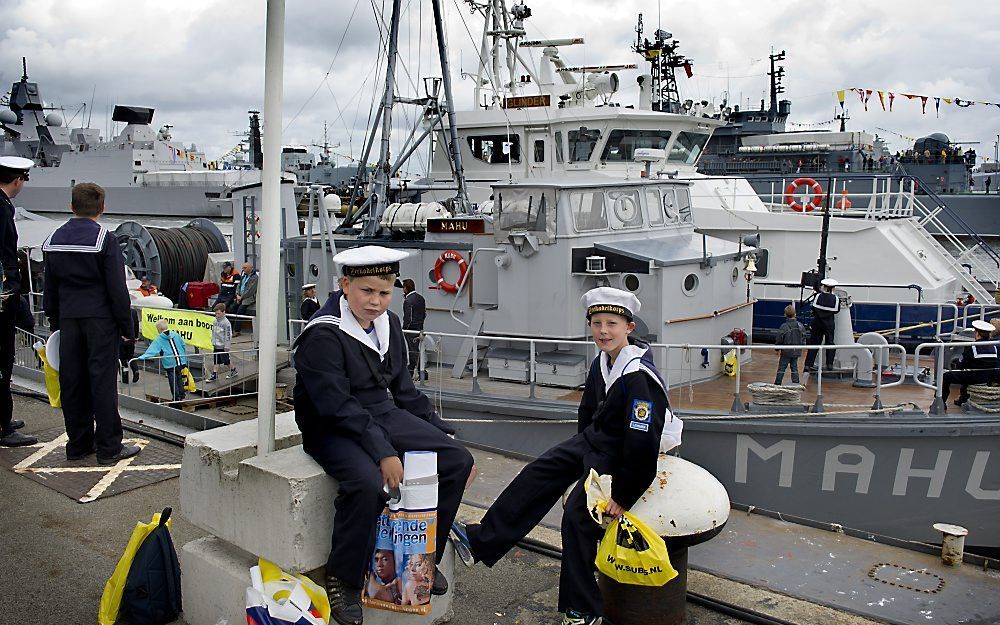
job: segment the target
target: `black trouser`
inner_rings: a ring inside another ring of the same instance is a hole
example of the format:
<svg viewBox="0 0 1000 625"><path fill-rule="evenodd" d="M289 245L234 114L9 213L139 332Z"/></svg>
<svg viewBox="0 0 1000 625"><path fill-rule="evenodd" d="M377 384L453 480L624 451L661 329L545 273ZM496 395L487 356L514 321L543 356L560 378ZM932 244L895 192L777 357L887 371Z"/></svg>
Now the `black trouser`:
<svg viewBox="0 0 1000 625"><path fill-rule="evenodd" d="M182 373L185 365L180 365L170 368L165 368L165 370L171 392L172 400L177 401L183 400L186 394L184 386L185 379Z"/></svg>
<svg viewBox="0 0 1000 625"><path fill-rule="evenodd" d="M949 397L951 384L961 384L960 394L958 401L964 403L969 400L968 385L973 384L986 384L995 381L1000 380L1000 370L992 369L980 369L954 370L946 371L943 376L942 399L946 403Z"/></svg>
<svg viewBox="0 0 1000 625"><path fill-rule="evenodd" d="M589 516L583 482L592 467L602 474L612 473L615 463L612 457L593 448L582 432L550 449L523 469L499 496L484 516L480 526L469 526L469 538L473 554L479 560L491 567L536 526L573 483L579 480L569 496L563 511L561 529L563 551L560 576L558 610L564 612L570 609L596 616L603 615L603 603L595 575L598 544L605 531Z"/></svg>
<svg viewBox="0 0 1000 625"><path fill-rule="evenodd" d="M130 362L134 359L135 344L135 340L123 340L125 339L120 340L118 358L124 376L124 370L129 369L134 372L138 371L138 362Z"/></svg>
<svg viewBox="0 0 1000 625"><path fill-rule="evenodd" d="M419 363L420 351L419 347L420 343L420 336L419 332L422 332L423 328L413 328L411 330L419 334L404 334L408 349L408 361L407 368L411 376L418 367Z"/></svg>
<svg viewBox="0 0 1000 625"><path fill-rule="evenodd" d="M831 345L835 344L834 333L834 329L835 325L833 319L825 320L814 316L810 336L809 343L813 345L821 345L819 344ZM833 368L834 359L836 350L832 349L825 349L825 368L828 370ZM810 349L807 353L805 364L806 368L814 367L818 350L814 349Z"/></svg>
<svg viewBox="0 0 1000 625"><path fill-rule="evenodd" d="M0 436L5 436L14 431L9 427L13 417L13 404L10 388L12 371L15 358L15 323L17 300L12 297L0 305L0 376L3 376L0 380Z"/></svg>
<svg viewBox="0 0 1000 625"><path fill-rule="evenodd" d="M66 446L66 455L86 455L96 445L98 457L110 458L121 450L123 435L117 400L117 376L115 364L118 352L120 333L114 321L109 318L60 319L60 363L59 378L61 390L61 402L68 439Z"/></svg>
<svg viewBox="0 0 1000 625"><path fill-rule="evenodd" d="M383 479L378 465L356 441L336 433L315 437L304 436L303 447L338 483L339 489L335 501L334 524L330 553L325 574L334 576L348 584L360 588L373 553L376 537L377 521L388 501ZM440 563L473 463L472 455L463 446L429 423L400 408L393 408L390 412L372 417L388 434L390 442L402 458L405 451L432 451L437 453L439 483L437 516L436 561Z"/></svg>
<svg viewBox="0 0 1000 625"><path fill-rule="evenodd" d="M781 350L774 385L781 385L786 368L790 366L791 370L791 379L794 384L800 383L798 368L798 361L801 351L800 349L792 350L785 350Z"/></svg>

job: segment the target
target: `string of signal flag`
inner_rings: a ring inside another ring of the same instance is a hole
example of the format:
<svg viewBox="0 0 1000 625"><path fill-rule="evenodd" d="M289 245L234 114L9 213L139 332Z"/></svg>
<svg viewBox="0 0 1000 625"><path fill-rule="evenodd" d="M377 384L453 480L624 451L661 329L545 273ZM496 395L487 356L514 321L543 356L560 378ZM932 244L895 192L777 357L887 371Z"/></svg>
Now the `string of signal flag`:
<svg viewBox="0 0 1000 625"><path fill-rule="evenodd" d="M847 92L853 92L857 94L866 112L873 95L876 95L883 111L892 112L896 98L904 98L908 100L919 100L921 106L922 114L926 114L928 101L933 100L937 117L939 117L942 102L948 105L953 105L962 108L968 108L976 105L985 106L995 106L1000 108L1000 103L977 101L966 99L893 92L885 90L878 90L858 88L851 88L836 91L837 100L842 110L844 109Z"/></svg>

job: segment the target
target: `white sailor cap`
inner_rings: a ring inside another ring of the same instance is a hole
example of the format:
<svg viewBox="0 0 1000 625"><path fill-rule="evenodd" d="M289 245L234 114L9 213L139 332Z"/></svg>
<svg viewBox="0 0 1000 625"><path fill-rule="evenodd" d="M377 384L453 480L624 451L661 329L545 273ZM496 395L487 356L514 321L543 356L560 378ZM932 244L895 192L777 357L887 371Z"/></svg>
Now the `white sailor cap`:
<svg viewBox="0 0 1000 625"><path fill-rule="evenodd" d="M839 281L831 278L826 278L821 281L821 285L831 288L835 288L839 285Z"/></svg>
<svg viewBox="0 0 1000 625"><path fill-rule="evenodd" d="M14 156L2 156L0 159L0 169L11 170L22 172L25 174L35 165L34 161L26 158Z"/></svg>
<svg viewBox="0 0 1000 625"><path fill-rule="evenodd" d="M977 330L984 332L992 332L997 329L994 325L988 322L981 320L977 319L972 322L972 327Z"/></svg>
<svg viewBox="0 0 1000 625"><path fill-rule="evenodd" d="M339 253L333 257L333 261L341 266L341 274L348 277L379 276L390 274L399 274L399 262L410 255L406 251L373 245L353 248Z"/></svg>
<svg viewBox="0 0 1000 625"><path fill-rule="evenodd" d="M634 315L639 312L641 305L635 295L627 291L610 287L599 287L590 290L583 295L581 302L586 309L586 314L588 321L593 314L600 313L611 313L621 315L631 321Z"/></svg>
<svg viewBox="0 0 1000 625"><path fill-rule="evenodd" d="M304 291L311 289L316 287L318 285L315 283L309 283L302 285L301 290Z"/></svg>

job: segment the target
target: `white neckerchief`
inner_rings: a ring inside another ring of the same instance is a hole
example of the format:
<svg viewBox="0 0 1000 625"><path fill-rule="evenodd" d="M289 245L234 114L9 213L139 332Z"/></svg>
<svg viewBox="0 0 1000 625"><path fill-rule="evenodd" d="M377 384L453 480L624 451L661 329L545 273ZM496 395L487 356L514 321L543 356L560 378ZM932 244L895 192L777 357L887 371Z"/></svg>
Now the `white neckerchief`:
<svg viewBox="0 0 1000 625"><path fill-rule="evenodd" d="M365 346L377 352L383 361L388 350L390 329L388 315L388 310L374 320L376 339L371 338L360 325L348 305L346 297L341 297L340 302L341 317L340 322L340 329Z"/></svg>

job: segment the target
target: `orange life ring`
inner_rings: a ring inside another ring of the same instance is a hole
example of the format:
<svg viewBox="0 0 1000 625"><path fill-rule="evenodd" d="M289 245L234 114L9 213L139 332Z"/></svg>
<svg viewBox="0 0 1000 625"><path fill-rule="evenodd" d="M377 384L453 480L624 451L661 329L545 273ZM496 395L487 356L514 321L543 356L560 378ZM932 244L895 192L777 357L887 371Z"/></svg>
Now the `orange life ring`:
<svg viewBox="0 0 1000 625"><path fill-rule="evenodd" d="M466 261L462 255L457 252L451 250L447 250L441 254L434 264L434 278L438 286L443 290L449 293L456 293L464 281L468 266ZM460 273L458 280L454 283L445 282L443 275L443 267L450 261L457 262Z"/></svg>
<svg viewBox="0 0 1000 625"><path fill-rule="evenodd" d="M799 212L807 212L819 208L824 198L824 191L820 184L811 178L798 178L788 185L785 190L785 202L789 205L792 210ZM803 185L810 187L812 194L811 200L804 206L795 200L794 194L798 187Z"/></svg>

